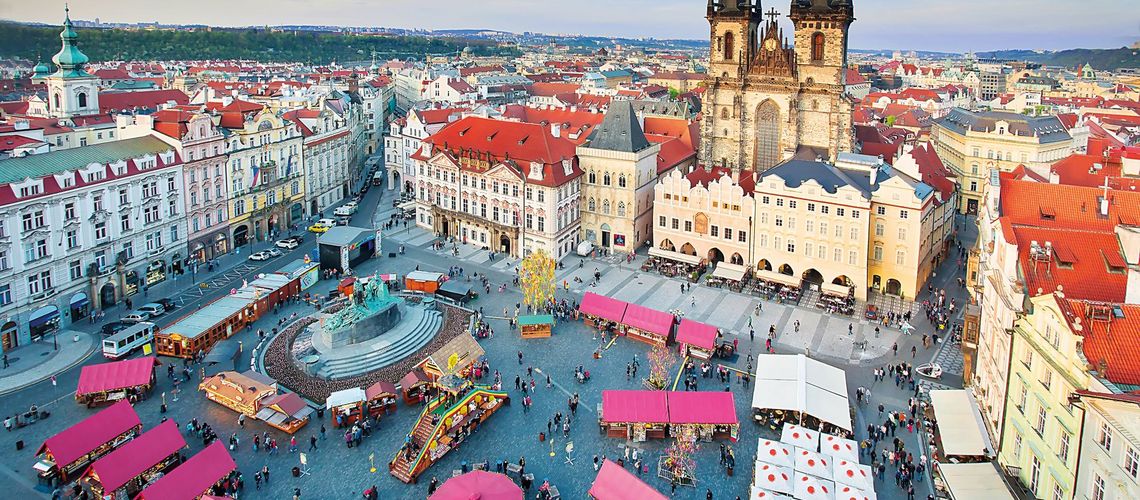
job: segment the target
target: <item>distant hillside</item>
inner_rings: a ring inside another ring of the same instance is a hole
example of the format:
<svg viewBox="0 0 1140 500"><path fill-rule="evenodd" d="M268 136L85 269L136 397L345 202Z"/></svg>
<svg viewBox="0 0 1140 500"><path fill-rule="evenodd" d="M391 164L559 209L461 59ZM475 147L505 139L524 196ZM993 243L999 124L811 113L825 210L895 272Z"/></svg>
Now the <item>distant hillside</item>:
<svg viewBox="0 0 1140 500"><path fill-rule="evenodd" d="M269 32L264 30L162 31L79 29L79 47L92 61L115 60L170 60L245 59L278 62L295 62L323 64L335 61L367 61L375 50L379 59L415 57L421 58L426 54L453 54L469 46L474 55L515 55L518 49L499 47L489 41L439 37L391 36L375 36L312 32ZM0 23L0 57L21 57L46 61L60 49L59 27L32 26L13 23Z"/></svg>
<svg viewBox="0 0 1140 500"><path fill-rule="evenodd" d="M1128 68L1140 68L1140 50L1123 47L1116 49L1074 49L1052 52L1039 52L1028 50L1007 50L977 53L978 57L1029 61L1048 65L1074 68L1078 65L1088 63L1095 69L1102 70L1115 70L1123 67Z"/></svg>

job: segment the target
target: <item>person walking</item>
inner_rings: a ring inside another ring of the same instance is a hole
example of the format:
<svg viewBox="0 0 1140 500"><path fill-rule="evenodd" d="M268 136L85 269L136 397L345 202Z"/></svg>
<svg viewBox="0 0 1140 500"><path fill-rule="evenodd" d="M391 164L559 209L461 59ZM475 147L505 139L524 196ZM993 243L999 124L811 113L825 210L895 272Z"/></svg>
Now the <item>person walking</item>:
<svg viewBox="0 0 1140 500"><path fill-rule="evenodd" d="M317 449L317 444L318 440L316 436L315 435L310 437L310 446L309 451L312 451Z"/></svg>

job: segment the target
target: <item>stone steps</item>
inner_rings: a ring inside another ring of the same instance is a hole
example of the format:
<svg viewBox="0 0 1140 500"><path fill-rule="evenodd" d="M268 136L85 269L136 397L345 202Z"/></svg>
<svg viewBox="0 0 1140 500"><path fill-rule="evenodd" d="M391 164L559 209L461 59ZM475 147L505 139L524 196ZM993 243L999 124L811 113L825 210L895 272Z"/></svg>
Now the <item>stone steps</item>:
<svg viewBox="0 0 1140 500"><path fill-rule="evenodd" d="M361 355L338 359L327 360L317 373L321 378L338 379L350 377L376 370L400 361L421 348L432 340L441 327L443 319L441 313L437 311L425 311L410 332L392 343L385 348L366 352Z"/></svg>

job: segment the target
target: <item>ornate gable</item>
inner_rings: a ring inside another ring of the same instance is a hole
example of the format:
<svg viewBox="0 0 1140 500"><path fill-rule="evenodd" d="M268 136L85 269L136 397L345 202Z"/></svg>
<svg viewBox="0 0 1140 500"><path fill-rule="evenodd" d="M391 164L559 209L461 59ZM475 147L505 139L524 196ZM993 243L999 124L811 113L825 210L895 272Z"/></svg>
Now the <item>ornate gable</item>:
<svg viewBox="0 0 1140 500"><path fill-rule="evenodd" d="M783 38L783 34L776 21L778 14L773 8L767 15L769 19L762 31L756 56L750 65L749 75L757 75L796 78L796 62L794 48L788 46Z"/></svg>

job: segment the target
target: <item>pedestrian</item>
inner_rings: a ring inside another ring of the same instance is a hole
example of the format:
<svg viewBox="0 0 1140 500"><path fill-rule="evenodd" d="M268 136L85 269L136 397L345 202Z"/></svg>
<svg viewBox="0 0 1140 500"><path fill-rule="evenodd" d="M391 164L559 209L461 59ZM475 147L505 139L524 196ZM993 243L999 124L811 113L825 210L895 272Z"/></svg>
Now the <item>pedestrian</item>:
<svg viewBox="0 0 1140 500"><path fill-rule="evenodd" d="M310 437L310 446L309 451L312 451L317 449L317 444L318 440L316 436L315 435Z"/></svg>
<svg viewBox="0 0 1140 500"><path fill-rule="evenodd" d="M238 420L239 427L244 428L245 417L245 413L239 413Z"/></svg>
<svg viewBox="0 0 1140 500"><path fill-rule="evenodd" d="M269 484L270 480L270 471L268 465L264 465L261 471L261 473L266 484L267 485Z"/></svg>
<svg viewBox="0 0 1140 500"><path fill-rule="evenodd" d="M595 471L598 471L600 467L598 454L597 456L596 453L593 457L593 466Z"/></svg>
<svg viewBox="0 0 1140 500"><path fill-rule="evenodd" d="M706 492L706 500L712 500L713 498L713 494L711 490L712 489L707 489Z"/></svg>
<svg viewBox="0 0 1140 500"><path fill-rule="evenodd" d="M911 350L912 354L912 359L916 358L917 348L916 346L912 346Z"/></svg>
<svg viewBox="0 0 1140 500"><path fill-rule="evenodd" d="M518 362L519 366L523 364L523 353L520 349L517 354Z"/></svg>

